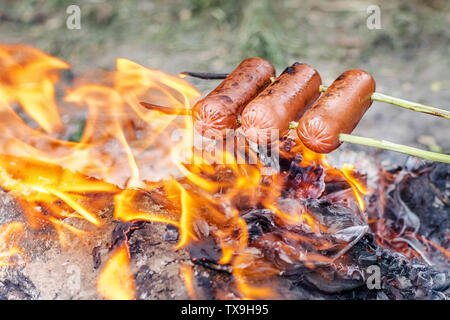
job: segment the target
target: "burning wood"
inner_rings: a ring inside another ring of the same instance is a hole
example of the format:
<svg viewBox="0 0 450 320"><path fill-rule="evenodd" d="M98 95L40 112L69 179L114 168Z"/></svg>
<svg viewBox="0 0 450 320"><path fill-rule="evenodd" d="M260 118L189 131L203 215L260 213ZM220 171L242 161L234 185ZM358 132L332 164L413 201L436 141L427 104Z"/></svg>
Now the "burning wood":
<svg viewBox="0 0 450 320"><path fill-rule="evenodd" d="M0 138L0 185L3 190L0 221L0 298L94 298L121 299L190 298L194 299L333 298L376 298L380 299L447 298L449 285L449 165L424 165L387 170L376 165L377 175L369 176L365 167L346 164L338 168L330 164L326 156L307 149L299 139L289 134L270 145L276 147L277 161L270 161L275 154L271 148L265 156L238 135L232 136L230 145L209 141L213 151L197 153L192 119L158 112L162 105L176 106L177 110L188 110L201 95L185 80L152 70L125 59L118 59L115 71L92 83L77 78L64 92L63 103L56 103L57 71L69 67L63 62L27 46L0 46L0 65L3 70L0 79L0 124L4 133ZM62 140L64 133L60 112L86 107L88 116L79 142ZM36 122L34 130L16 113L20 107ZM51 272L57 279L51 288L43 284ZM141 100L147 100L155 111L140 107ZM268 175L265 169L274 162L278 167ZM374 283L367 282L377 271L379 276ZM43 270L43 260L49 261L49 270Z"/></svg>

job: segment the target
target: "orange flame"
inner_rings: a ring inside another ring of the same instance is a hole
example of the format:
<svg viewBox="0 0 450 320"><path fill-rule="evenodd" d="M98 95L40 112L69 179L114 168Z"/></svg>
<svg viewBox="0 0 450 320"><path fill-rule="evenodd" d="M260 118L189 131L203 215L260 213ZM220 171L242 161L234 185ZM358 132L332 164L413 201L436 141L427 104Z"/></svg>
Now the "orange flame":
<svg viewBox="0 0 450 320"><path fill-rule="evenodd" d="M194 275L191 267L185 264L184 264L180 266L180 271L183 278L184 283L190 299L195 300L197 299L193 284Z"/></svg>
<svg viewBox="0 0 450 320"><path fill-rule="evenodd" d="M136 292L134 278L131 272L130 254L128 246L125 241L122 245L120 245L106 263L97 280L97 289L100 295L107 299L116 300L131 300L136 298Z"/></svg>
<svg viewBox="0 0 450 320"><path fill-rule="evenodd" d="M365 210L365 206L364 201L362 195L366 195L370 194L370 193L361 182L356 179L353 175L354 166L349 164L345 164L341 169L342 174L343 174L347 181L350 185L354 193L355 197L362 212L366 211Z"/></svg>
<svg viewBox="0 0 450 320"><path fill-rule="evenodd" d="M62 124L54 98L55 93L54 86L58 79L55 70L66 69L70 66L61 60L50 56L34 48L23 45L0 45L0 69L2 69L2 73L0 77L0 101L8 103L18 102L26 113L38 123L46 132L50 133L58 131L62 129Z"/></svg>
<svg viewBox="0 0 450 320"><path fill-rule="evenodd" d="M19 222L12 222L2 226L0 226L0 267L15 265L19 263L18 261L22 260L23 262L25 256L24 252L16 244L22 237L24 229L23 223ZM20 260L16 258L21 256Z"/></svg>
<svg viewBox="0 0 450 320"><path fill-rule="evenodd" d="M264 182L261 163L247 164L241 156L232 154L229 150L215 149L215 154L199 153L193 145L195 140L192 119L145 109L138 102L143 100L182 109L190 108L201 94L183 79L150 69L123 58L116 59L116 71L96 75L94 82L84 78L76 79L74 87L65 88L63 102L73 109L84 109L87 114L80 140L76 142L63 140L61 114L62 110L55 99L59 70L70 68L68 64L31 47L20 45L0 45L0 125L2 132L0 139L0 187L14 196L23 209L27 222L31 228L38 229L48 224L53 225L62 246L69 246L69 234L83 239L95 228L99 228L112 219L127 221L141 220L170 224L179 227L180 239L174 250L211 235L222 248L220 264L231 266L237 289L243 298L274 298L278 296L272 287L260 283L268 277L279 273L278 269L263 262L249 245L247 226L236 203L239 198L252 205L262 204L286 224L304 226L316 235L329 231L306 209L296 212L284 212L276 203L284 180L275 174L269 183ZM101 272L97 284L99 294L108 299L133 299L136 295L128 245L124 242L112 255ZM368 192L353 175L353 167L333 168L324 155L314 153L299 142L292 152L304 155L300 166L319 164L327 170L327 174L340 176L348 181L362 210L365 210L362 196ZM158 188L163 190L165 199L171 202L173 208L167 212L139 205L144 194L153 192ZM23 225L19 223L0 228L2 243L11 243L11 236L22 233ZM100 213L105 205L94 199L97 194L107 194L114 207L113 217ZM0 266L13 254L23 254L17 246L0 247ZM181 272L191 297L195 297L192 281L192 269L183 266ZM323 241L291 235L293 240L326 249L330 244ZM31 128L17 113L17 103L39 126L38 130ZM303 261L313 266L314 261L330 261L318 254L309 253L302 256ZM296 254L290 247L281 248L294 258ZM257 158L244 144L243 148L250 157ZM75 226L69 218L84 222ZM223 174L227 179L216 179Z"/></svg>

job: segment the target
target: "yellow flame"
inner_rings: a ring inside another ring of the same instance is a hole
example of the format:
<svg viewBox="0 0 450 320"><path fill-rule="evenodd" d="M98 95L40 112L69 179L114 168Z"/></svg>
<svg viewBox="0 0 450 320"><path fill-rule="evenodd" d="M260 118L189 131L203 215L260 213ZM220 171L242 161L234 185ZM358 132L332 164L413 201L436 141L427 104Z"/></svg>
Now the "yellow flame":
<svg viewBox="0 0 450 320"><path fill-rule="evenodd" d="M180 266L180 271L183 278L184 283L190 299L195 300L197 299L193 283L194 275L191 266L184 264Z"/></svg>
<svg viewBox="0 0 450 320"><path fill-rule="evenodd" d="M123 242L116 250L106 263L99 276L97 282L97 290L102 297L112 300L131 300L136 298L136 289L133 275L131 271L130 255L128 246L126 242Z"/></svg>
<svg viewBox="0 0 450 320"><path fill-rule="evenodd" d="M355 197L356 198L361 211L364 212L365 210L365 204L362 195L366 195L370 194L370 193L361 182L356 179L353 175L354 165L346 164L345 164L341 167L341 171L344 176L351 187L354 193Z"/></svg>
<svg viewBox="0 0 450 320"><path fill-rule="evenodd" d="M24 260L25 254L22 249L15 244L20 241L23 235L24 227L23 223L19 222L12 222L5 225L0 226L0 267L15 265L19 262L15 262L14 257L20 256L22 261Z"/></svg>
<svg viewBox="0 0 450 320"><path fill-rule="evenodd" d="M143 101L188 110L200 96L199 92L184 79L142 66L124 58L117 59L115 71L96 74L91 82L88 77L77 78L73 87L65 88L63 100L72 107L83 109L88 113L79 142L69 142L57 137L63 127L55 94L60 70L69 68L68 64L31 47L20 45L0 45L0 125L2 132L0 139L0 187L10 193L22 207L28 226L37 229L49 224L53 226L62 246L69 246L70 235L83 239L91 233L86 228L98 228L113 218L124 221L142 220L170 224L179 228L180 237L175 250L199 240L205 235L212 236L221 247L223 253L218 263L231 266L238 290L243 298L273 298L277 296L273 287L256 284L279 271L275 267L266 265L251 252L245 220L240 217L240 210L235 200L242 197L250 206L261 204L272 211L283 223L307 225L316 234L327 231L310 212L283 212L276 204L284 180L274 175L268 186L263 180L260 163L248 164L241 157L219 148L214 155L193 148L194 134L192 119L145 109L138 102ZM108 299L133 299L137 295L131 269L129 247L123 242L108 260L98 279L97 286L99 294ZM363 211L364 203L362 196L368 190L352 175L354 167L345 166L339 171L328 163L325 155L314 153L298 142L292 153L304 155L300 167L319 163L327 170L327 174L343 176L349 183ZM23 230L23 224L17 223L0 229L0 266L8 262L12 255L22 255L20 248L14 244L13 235L19 236ZM169 210L141 205L143 195L162 189L164 197L172 206ZM185 266L181 271L191 297L195 297L192 281L192 270ZM40 126L34 130L16 113L18 105ZM328 249L328 242L292 236L295 240ZM311 253L304 255L306 264L316 261L327 261L325 257ZM99 211L109 205L114 206L114 215L106 217ZM108 197L103 203L97 199L100 194ZM229 179L216 179L224 171ZM257 158L251 150L245 150L250 157ZM72 223L70 219L75 219L80 225Z"/></svg>
<svg viewBox="0 0 450 320"><path fill-rule="evenodd" d="M69 68L68 64L61 60L50 56L34 48L23 45L0 45L0 68L3 72L0 76L0 96L9 103L18 102L26 113L32 118L47 132L51 133L62 129L62 124L54 98L55 94L54 86L58 79L58 77L55 71Z"/></svg>

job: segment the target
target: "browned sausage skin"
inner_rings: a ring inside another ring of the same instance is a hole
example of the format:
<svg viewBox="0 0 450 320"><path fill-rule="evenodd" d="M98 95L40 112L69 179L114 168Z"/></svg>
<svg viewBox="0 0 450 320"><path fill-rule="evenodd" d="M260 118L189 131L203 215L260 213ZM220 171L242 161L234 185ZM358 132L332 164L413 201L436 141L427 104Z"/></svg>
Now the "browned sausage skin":
<svg viewBox="0 0 450 320"><path fill-rule="evenodd" d="M198 101L193 108L193 118L195 130L202 135L209 138L223 138L226 129L235 129L238 125L237 118L243 108L267 86L271 81L271 77L274 77L275 71L272 65L266 60L259 58L249 58L240 63L238 67L223 80L220 85L211 92L204 98Z"/></svg>
<svg viewBox="0 0 450 320"><path fill-rule="evenodd" d="M313 102L317 99L320 94L319 88L321 83L321 78L317 71L309 65L305 64L296 63L289 67L270 85L245 107L241 117L242 123L242 128L247 138L252 141L258 143L271 142L271 135L277 131L280 136L288 130L290 121L297 120Z"/></svg>
<svg viewBox="0 0 450 320"><path fill-rule="evenodd" d="M329 153L340 146L339 133L351 133L372 103L371 96L376 87L374 78L368 73L359 69L352 69L341 74L315 103L304 115L300 120L297 129L298 136L306 147L318 153Z"/></svg>

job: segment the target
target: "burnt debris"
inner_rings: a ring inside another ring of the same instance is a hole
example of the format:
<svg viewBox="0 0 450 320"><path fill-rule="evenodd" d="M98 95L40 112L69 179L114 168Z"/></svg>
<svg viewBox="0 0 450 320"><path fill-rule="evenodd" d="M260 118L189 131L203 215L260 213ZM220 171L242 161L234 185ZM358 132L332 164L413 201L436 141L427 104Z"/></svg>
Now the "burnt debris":
<svg viewBox="0 0 450 320"><path fill-rule="evenodd" d="M325 181L322 167L315 165L300 168L301 158L293 158L287 172L283 191L277 205L285 212L293 211L298 212L307 209L327 232L314 232L305 224L290 225L279 221L272 211L257 205L242 212L241 216L247 224L248 240L255 262L253 269L258 267L278 270L279 285L278 292L283 297L293 299L448 299L450 295L450 275L448 251L450 244L449 236L450 232L450 166L442 164L405 165L389 172L379 169L379 188L367 199L368 207L365 213L360 212L355 205L339 201L341 194L349 191L349 186L341 181ZM210 235L198 243L192 244L189 250L193 262L221 272L231 272L231 266L218 264L221 254L220 247ZM315 255L321 258L314 259Z"/></svg>

